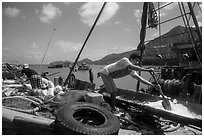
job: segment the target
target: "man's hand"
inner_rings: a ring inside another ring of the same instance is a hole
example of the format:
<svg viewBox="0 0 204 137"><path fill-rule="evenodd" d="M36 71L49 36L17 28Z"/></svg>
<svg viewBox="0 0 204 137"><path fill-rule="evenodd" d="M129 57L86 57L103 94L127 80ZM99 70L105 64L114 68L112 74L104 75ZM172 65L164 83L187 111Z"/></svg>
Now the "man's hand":
<svg viewBox="0 0 204 137"><path fill-rule="evenodd" d="M155 84L153 87L158 90L162 89L160 88L162 87L158 84L159 85Z"/></svg>
<svg viewBox="0 0 204 137"><path fill-rule="evenodd" d="M149 68L149 70L148 70L150 73L154 73L155 69L153 68Z"/></svg>
<svg viewBox="0 0 204 137"><path fill-rule="evenodd" d="M97 78L101 77L100 76L100 72L97 73Z"/></svg>

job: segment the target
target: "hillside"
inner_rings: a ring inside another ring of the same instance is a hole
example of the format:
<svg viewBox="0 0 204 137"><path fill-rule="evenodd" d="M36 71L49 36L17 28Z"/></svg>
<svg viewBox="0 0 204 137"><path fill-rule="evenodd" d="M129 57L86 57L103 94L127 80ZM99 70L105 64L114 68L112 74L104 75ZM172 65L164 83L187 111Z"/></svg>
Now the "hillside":
<svg viewBox="0 0 204 137"><path fill-rule="evenodd" d="M79 64L85 63L89 64L93 64L95 63L91 60L86 58L84 59L83 59L77 62Z"/></svg>
<svg viewBox="0 0 204 137"><path fill-rule="evenodd" d="M176 27L170 30L170 31L163 35L152 40L148 43L147 42L146 48L144 53L145 57L149 59L150 58L154 61L158 60L157 59L156 55L160 54L161 55L162 55L165 60L166 62L167 60L168 64L175 64L179 63L177 52L171 49L175 48L175 45L172 43L176 43L187 44L193 43L192 42L187 32L189 32L189 30L182 26L176 26ZM199 40L195 28L191 28L195 41L197 41ZM201 29L202 31L202 26Z"/></svg>
<svg viewBox="0 0 204 137"><path fill-rule="evenodd" d="M169 59L170 63L178 63L178 60L176 60L176 53L172 51L172 43L189 43L190 41L189 35L188 35L187 31L190 31L185 28L186 27L180 26L176 26L176 27L172 29L168 32L152 40L148 43L146 44L146 48L144 53L143 64L147 65L154 64L162 63L156 61L156 55L159 54L163 55L166 59ZM78 61L78 64L84 62L88 64L104 65L112 63L124 57L129 57L130 54L136 51L134 50L130 51L128 51L123 53L113 54L108 55L99 60L93 61L87 58L82 60ZM193 36L197 41L198 37L198 36L195 30L195 28L191 28L193 31ZM58 63L63 63L59 61Z"/></svg>
<svg viewBox="0 0 204 137"><path fill-rule="evenodd" d="M185 28L186 27L180 26L176 26L176 27L172 29L168 32L152 40L148 43L146 44L146 48L144 53L143 62L144 65L159 64L163 63L164 62L160 62L156 59L156 55L159 54L163 55L166 60L171 64L175 64L179 62L178 61L176 57L177 56L175 52L173 51L172 50L172 43L189 43L190 41L189 35L188 35L187 31L190 31ZM126 52L125 53L113 54L108 55L101 59L94 62L94 64L98 64L103 65L112 63L122 58L123 57L129 57L130 54L136 51L134 50ZM191 28L193 31L193 36L197 41L198 37L198 36L195 30L195 28Z"/></svg>
<svg viewBox="0 0 204 137"><path fill-rule="evenodd" d="M123 53L113 54L108 55L101 59L94 62L94 64L101 65L106 65L114 62L124 57L129 57L130 54L136 51L134 50L126 52Z"/></svg>
<svg viewBox="0 0 204 137"><path fill-rule="evenodd" d="M189 43L191 42L189 36L187 32L188 31L185 27L181 26L176 26L176 27L170 30L170 31L163 35L152 40L148 43L146 45L145 55L148 56L154 55L155 53L159 52L161 54L169 53L169 52L171 49L171 44L174 43ZM195 29L192 28L193 36L196 39L198 39L198 36L195 30ZM163 46L165 50L163 51L162 52L163 47L162 49ZM169 45L169 49L168 47L167 45Z"/></svg>
<svg viewBox="0 0 204 137"><path fill-rule="evenodd" d="M73 64L73 62L69 61L53 61L55 62L51 62L49 65L49 66L53 66L62 65L66 67L67 67L71 64Z"/></svg>

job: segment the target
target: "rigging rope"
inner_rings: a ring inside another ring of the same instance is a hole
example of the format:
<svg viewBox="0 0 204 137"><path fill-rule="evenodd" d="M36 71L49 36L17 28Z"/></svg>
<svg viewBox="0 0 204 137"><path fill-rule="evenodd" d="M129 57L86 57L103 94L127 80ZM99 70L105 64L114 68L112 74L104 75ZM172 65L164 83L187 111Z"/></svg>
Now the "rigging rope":
<svg viewBox="0 0 204 137"><path fill-rule="evenodd" d="M165 4L160 7L157 9L155 9L155 11L159 10L168 6L174 3L175 2L172 2Z"/></svg>
<svg viewBox="0 0 204 137"><path fill-rule="evenodd" d="M201 12L202 12L202 10L198 2L197 3L197 4Z"/></svg>

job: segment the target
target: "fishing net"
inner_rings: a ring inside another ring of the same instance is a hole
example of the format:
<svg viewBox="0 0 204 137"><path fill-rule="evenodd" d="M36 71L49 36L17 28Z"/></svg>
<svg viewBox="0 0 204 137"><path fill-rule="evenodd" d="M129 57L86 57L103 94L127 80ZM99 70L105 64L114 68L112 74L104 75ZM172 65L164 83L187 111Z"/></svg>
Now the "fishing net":
<svg viewBox="0 0 204 137"><path fill-rule="evenodd" d="M28 113L32 113L39 110L38 103L34 101L29 99L22 96L13 96L11 97L6 97L2 98L2 106L4 106L4 107L9 109L18 111Z"/></svg>

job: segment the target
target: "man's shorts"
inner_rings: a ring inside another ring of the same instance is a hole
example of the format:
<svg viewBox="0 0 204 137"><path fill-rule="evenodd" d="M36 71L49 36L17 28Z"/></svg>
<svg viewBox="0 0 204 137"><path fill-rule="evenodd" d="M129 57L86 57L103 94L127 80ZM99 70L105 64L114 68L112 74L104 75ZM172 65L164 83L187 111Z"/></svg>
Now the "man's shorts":
<svg viewBox="0 0 204 137"><path fill-rule="evenodd" d="M116 92L117 90L117 88L113 79L110 75L107 75L100 73L100 75L104 84L106 88L109 93Z"/></svg>

